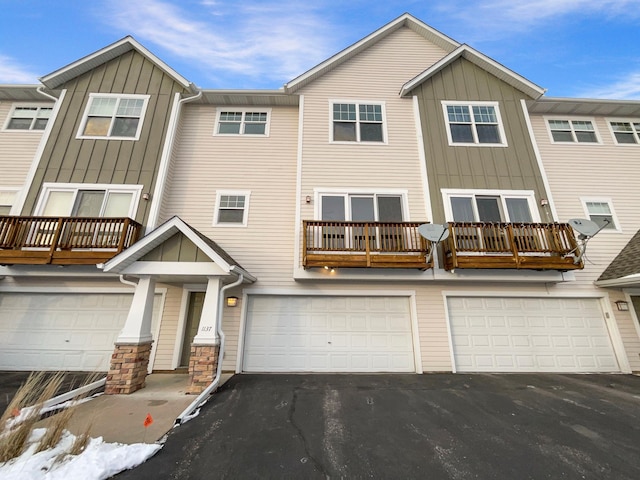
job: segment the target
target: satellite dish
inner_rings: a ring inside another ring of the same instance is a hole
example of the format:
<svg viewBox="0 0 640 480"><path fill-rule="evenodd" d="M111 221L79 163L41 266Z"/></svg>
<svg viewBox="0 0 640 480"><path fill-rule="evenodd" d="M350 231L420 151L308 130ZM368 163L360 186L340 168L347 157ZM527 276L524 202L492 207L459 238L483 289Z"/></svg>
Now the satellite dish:
<svg viewBox="0 0 640 480"><path fill-rule="evenodd" d="M448 238L449 234L448 226L444 225L436 224L423 224L418 227L418 231L423 237L432 242L439 243L439 242Z"/></svg>
<svg viewBox="0 0 640 480"><path fill-rule="evenodd" d="M601 230L601 227L593 221L586 219L575 218L568 220L569 225L576 231L581 235L588 238L592 237Z"/></svg>

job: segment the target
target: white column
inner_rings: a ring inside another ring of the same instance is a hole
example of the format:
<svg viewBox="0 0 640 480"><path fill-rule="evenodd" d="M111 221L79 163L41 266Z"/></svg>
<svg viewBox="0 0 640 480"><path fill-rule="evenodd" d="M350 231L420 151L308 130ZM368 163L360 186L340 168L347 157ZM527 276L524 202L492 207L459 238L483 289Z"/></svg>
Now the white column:
<svg viewBox="0 0 640 480"><path fill-rule="evenodd" d="M193 344L202 345L215 345L219 344L219 339L216 327L217 321L221 282L220 278L216 277L209 277L202 312L197 333L193 340Z"/></svg>
<svg viewBox="0 0 640 480"><path fill-rule="evenodd" d="M140 278L135 290L133 299L126 322L116 341L118 343L133 343L138 344L152 341L151 326L155 288L155 279L149 276L144 276Z"/></svg>

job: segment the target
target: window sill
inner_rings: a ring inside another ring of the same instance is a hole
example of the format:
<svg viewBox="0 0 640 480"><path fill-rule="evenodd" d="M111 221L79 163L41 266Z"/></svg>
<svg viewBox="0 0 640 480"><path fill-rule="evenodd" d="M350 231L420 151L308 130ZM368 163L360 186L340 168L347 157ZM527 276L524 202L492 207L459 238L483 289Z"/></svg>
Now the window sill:
<svg viewBox="0 0 640 480"><path fill-rule="evenodd" d="M76 139L83 140L104 140L127 141L135 141L139 140L139 136L133 137L124 137L104 136L77 136Z"/></svg>
<svg viewBox="0 0 640 480"><path fill-rule="evenodd" d="M500 144L480 143L449 143L449 146L454 147L484 147L482 148L489 147L496 147L501 148L508 147L508 144L498 143Z"/></svg>

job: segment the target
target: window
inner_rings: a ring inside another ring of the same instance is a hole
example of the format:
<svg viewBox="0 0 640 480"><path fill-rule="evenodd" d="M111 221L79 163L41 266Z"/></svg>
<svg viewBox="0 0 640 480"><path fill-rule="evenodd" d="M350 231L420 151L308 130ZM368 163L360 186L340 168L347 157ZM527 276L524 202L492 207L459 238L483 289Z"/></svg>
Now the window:
<svg viewBox="0 0 640 480"><path fill-rule="evenodd" d="M15 106L12 111L6 124L5 129L10 130L43 130L45 129L53 109L52 107L38 106L28 106Z"/></svg>
<svg viewBox="0 0 640 480"><path fill-rule="evenodd" d="M218 109L217 116L217 122L215 134L220 135L251 135L264 136L268 135L269 125L270 110L252 110L248 111L242 110L226 110Z"/></svg>
<svg viewBox="0 0 640 480"><path fill-rule="evenodd" d="M593 123L589 120L576 120L554 119L548 119L548 125L553 141L559 143L598 143L598 138Z"/></svg>
<svg viewBox="0 0 640 480"><path fill-rule="evenodd" d="M134 217L142 186L122 185L70 184L52 184L43 185L43 191L37 209L38 215L49 216L72 217Z"/></svg>
<svg viewBox="0 0 640 480"><path fill-rule="evenodd" d="M249 201L250 192L226 191L221 191L217 193L216 208L214 219L214 225L225 226L246 226L247 224Z"/></svg>
<svg viewBox="0 0 640 480"><path fill-rule="evenodd" d="M0 215L9 215L10 212L17 195L18 191L15 189L0 189Z"/></svg>
<svg viewBox="0 0 640 480"><path fill-rule="evenodd" d="M640 144L640 122L629 122L612 121L609 123L617 144Z"/></svg>
<svg viewBox="0 0 640 480"><path fill-rule="evenodd" d="M539 222L539 214L536 206L534 193L530 191L497 191L487 190L483 191L455 190L444 189L443 194L445 202L445 210L447 219L456 222L528 223Z"/></svg>
<svg viewBox="0 0 640 480"><path fill-rule="evenodd" d="M332 141L337 142L384 142L384 109L382 104L350 103L332 103Z"/></svg>
<svg viewBox="0 0 640 480"><path fill-rule="evenodd" d="M139 137L149 96L145 95L91 94L78 135L81 138L94 138L99 139L103 138L125 140L137 140Z"/></svg>
<svg viewBox="0 0 640 480"><path fill-rule="evenodd" d="M582 201L585 212L589 219L596 223L605 231L620 231L619 225L610 199L595 198L583 198Z"/></svg>
<svg viewBox="0 0 640 480"><path fill-rule="evenodd" d="M403 221L404 199L404 194L366 194L322 193L320 196L320 214L321 220L340 221L372 222L377 221L394 223Z"/></svg>
<svg viewBox="0 0 640 480"><path fill-rule="evenodd" d="M477 145L506 146L505 137L497 103L487 102L469 104L456 102L443 102L444 115L447 126L447 134L450 145Z"/></svg>

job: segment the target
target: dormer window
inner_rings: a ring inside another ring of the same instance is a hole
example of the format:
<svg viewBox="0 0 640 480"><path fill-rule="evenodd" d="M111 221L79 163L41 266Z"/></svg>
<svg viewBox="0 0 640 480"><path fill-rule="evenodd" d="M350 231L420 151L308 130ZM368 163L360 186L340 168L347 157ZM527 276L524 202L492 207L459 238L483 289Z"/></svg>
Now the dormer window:
<svg viewBox="0 0 640 480"><path fill-rule="evenodd" d="M118 140L137 140L140 135L149 95L90 94L89 100L78 135L79 138L107 139Z"/></svg>

